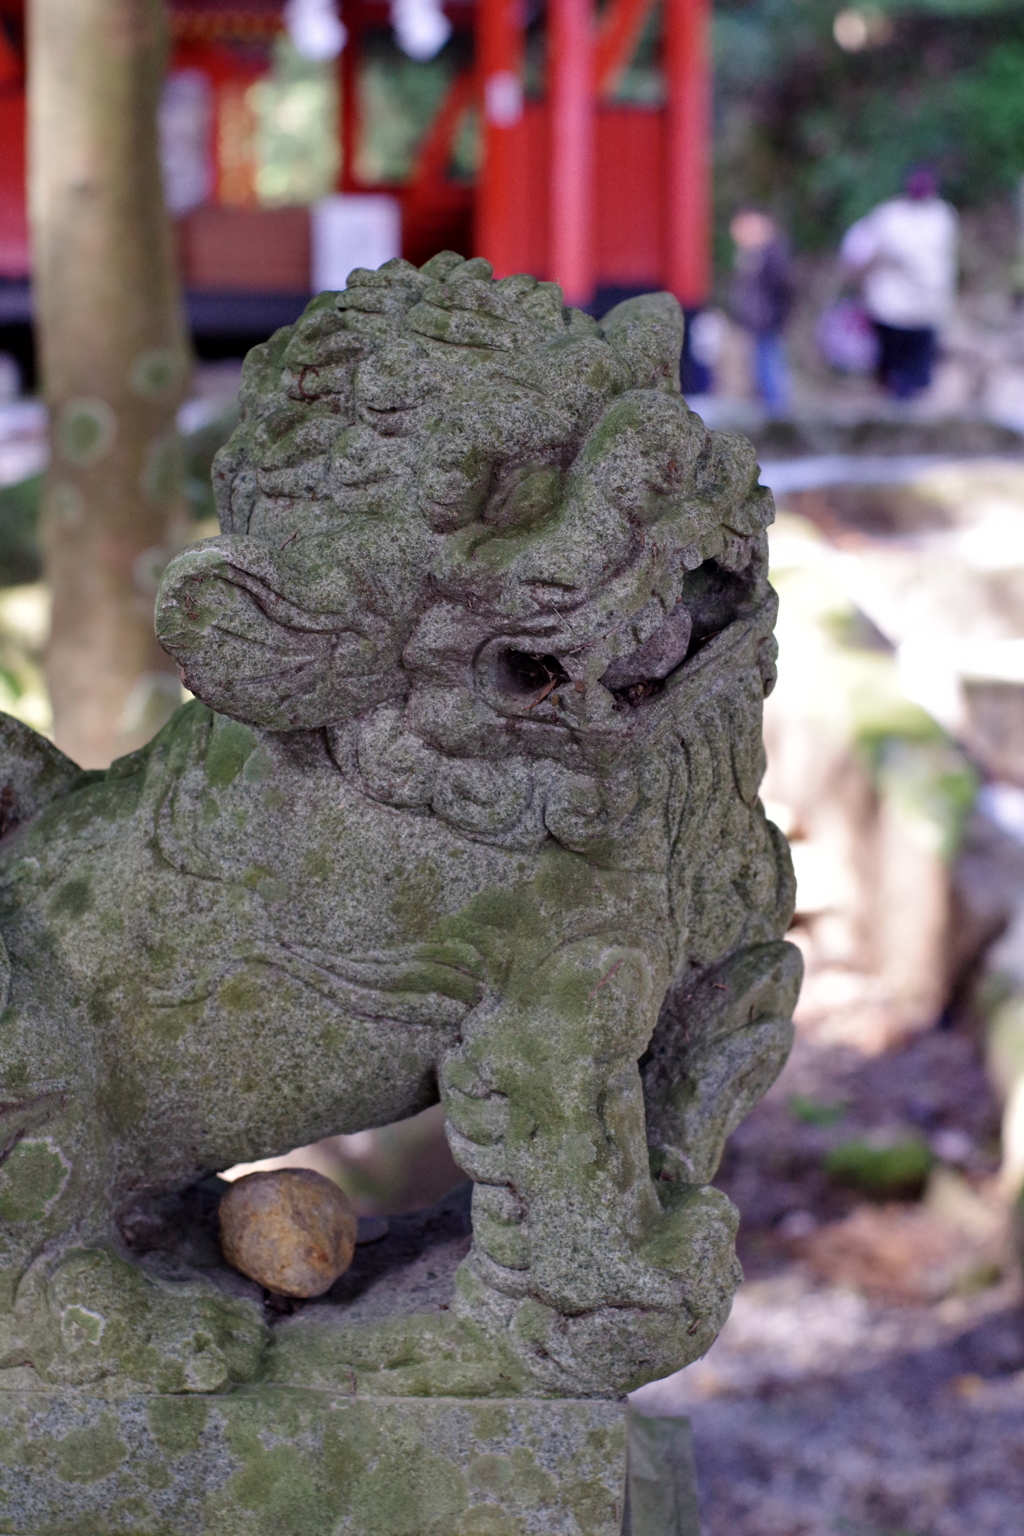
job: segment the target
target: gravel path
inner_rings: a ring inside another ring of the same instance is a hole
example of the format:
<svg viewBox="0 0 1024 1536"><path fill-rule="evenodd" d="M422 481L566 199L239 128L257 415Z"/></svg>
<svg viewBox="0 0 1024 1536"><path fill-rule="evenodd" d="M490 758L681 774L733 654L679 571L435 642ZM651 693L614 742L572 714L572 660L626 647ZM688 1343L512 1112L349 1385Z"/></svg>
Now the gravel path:
<svg viewBox="0 0 1024 1536"><path fill-rule="evenodd" d="M801 1040L779 1084L731 1140L719 1180L742 1208L740 1250L747 1275L726 1328L703 1361L635 1395L642 1410L690 1415L694 1432L704 1536L1024 1536L1024 1296L991 1205L993 1155L988 1136L995 1110L969 1040L938 1030L890 1052L867 1058ZM835 1187L820 1172L826 1140L896 1123L917 1128L940 1147L959 1149L958 1167L939 1166L924 1201L877 1204ZM791 1112L795 1094L848 1105L836 1126L808 1125Z"/></svg>
<svg viewBox="0 0 1024 1536"><path fill-rule="evenodd" d="M1015 1283L994 1288L981 1298L932 1308L878 1308L848 1290L818 1286L796 1269L782 1278L743 1285L727 1327L705 1360L643 1394L648 1410L689 1414L693 1423L704 1536L1020 1536L1024 1529L1024 1319Z"/></svg>

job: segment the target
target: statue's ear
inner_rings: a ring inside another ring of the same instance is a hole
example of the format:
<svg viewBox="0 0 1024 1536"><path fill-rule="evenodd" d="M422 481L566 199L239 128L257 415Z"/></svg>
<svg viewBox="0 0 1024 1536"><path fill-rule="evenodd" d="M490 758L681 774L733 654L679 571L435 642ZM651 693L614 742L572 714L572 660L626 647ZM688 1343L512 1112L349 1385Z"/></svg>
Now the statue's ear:
<svg viewBox="0 0 1024 1536"><path fill-rule="evenodd" d="M599 323L605 337L627 364L637 387L680 390L679 369L683 339L684 319L682 309L674 296L666 292L642 295L623 301L608 312Z"/></svg>
<svg viewBox="0 0 1024 1536"><path fill-rule="evenodd" d="M290 585L286 574L277 568L272 550L259 541L239 536L222 536L188 548L166 567L157 596L155 621L158 642L178 662L183 683L212 708L235 719L274 730L311 729L346 716L380 682L363 652L368 648L365 638L350 631L339 614L306 612L281 589Z"/></svg>

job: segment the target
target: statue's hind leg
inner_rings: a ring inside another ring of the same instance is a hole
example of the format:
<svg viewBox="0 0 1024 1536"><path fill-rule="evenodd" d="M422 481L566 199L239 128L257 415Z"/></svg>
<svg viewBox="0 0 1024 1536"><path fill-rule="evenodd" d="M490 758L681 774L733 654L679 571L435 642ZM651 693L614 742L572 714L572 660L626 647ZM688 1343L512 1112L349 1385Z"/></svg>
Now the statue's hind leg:
<svg viewBox="0 0 1024 1536"><path fill-rule="evenodd" d="M267 1338L260 1308L253 1302L225 1295L204 1283L156 1282L105 1244L67 1250L53 1261L38 1260L23 1277L14 1311L23 1341L24 1357L47 1383L76 1386L106 1378L125 1380L137 1388L160 1393L212 1392L257 1379Z"/></svg>
<svg viewBox="0 0 1024 1536"><path fill-rule="evenodd" d="M117 1252L111 1234L104 1111L94 1052L76 1013L74 1026L60 1025L58 1011L41 1006L39 998L19 997L30 979L15 974L11 1000L0 1015L0 1368L31 1366L49 1384L81 1384L103 1378L122 1378L152 1392L212 1391L257 1375L266 1336L260 1307L222 1294L209 1286L155 1282ZM40 965L31 978L33 989L46 988Z"/></svg>

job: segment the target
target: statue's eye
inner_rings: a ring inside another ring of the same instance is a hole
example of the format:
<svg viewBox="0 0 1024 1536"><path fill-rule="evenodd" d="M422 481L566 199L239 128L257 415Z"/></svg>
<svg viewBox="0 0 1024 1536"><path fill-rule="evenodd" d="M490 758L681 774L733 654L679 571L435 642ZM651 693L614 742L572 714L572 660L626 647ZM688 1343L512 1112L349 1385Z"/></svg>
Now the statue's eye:
<svg viewBox="0 0 1024 1536"><path fill-rule="evenodd" d="M513 649L494 654L495 680L502 693L515 697L546 696L561 684L567 684L569 679L560 661L554 655L531 653Z"/></svg>
<svg viewBox="0 0 1024 1536"><path fill-rule="evenodd" d="M563 473L557 466L519 466L508 480L498 485L482 515L487 526L501 532L527 531L547 520L560 507L563 490Z"/></svg>

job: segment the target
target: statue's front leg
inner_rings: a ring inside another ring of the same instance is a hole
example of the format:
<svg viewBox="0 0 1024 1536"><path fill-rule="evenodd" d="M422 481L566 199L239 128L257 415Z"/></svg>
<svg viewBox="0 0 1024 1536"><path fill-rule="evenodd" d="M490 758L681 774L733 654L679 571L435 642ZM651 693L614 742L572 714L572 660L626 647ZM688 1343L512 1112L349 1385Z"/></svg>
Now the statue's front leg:
<svg viewBox="0 0 1024 1536"><path fill-rule="evenodd" d="M501 1322L530 1372L560 1390L593 1390L614 1380L622 1390L680 1366L703 1350L723 1322L738 1276L732 1247L736 1213L716 1190L665 1182L660 1189L651 1181L638 1059L649 1043L664 983L644 951L590 937L560 948L470 1021L461 1051L447 1060L441 1079L453 1153L476 1181L473 1209L474 1246L461 1281L461 1306L472 1315Z"/></svg>

